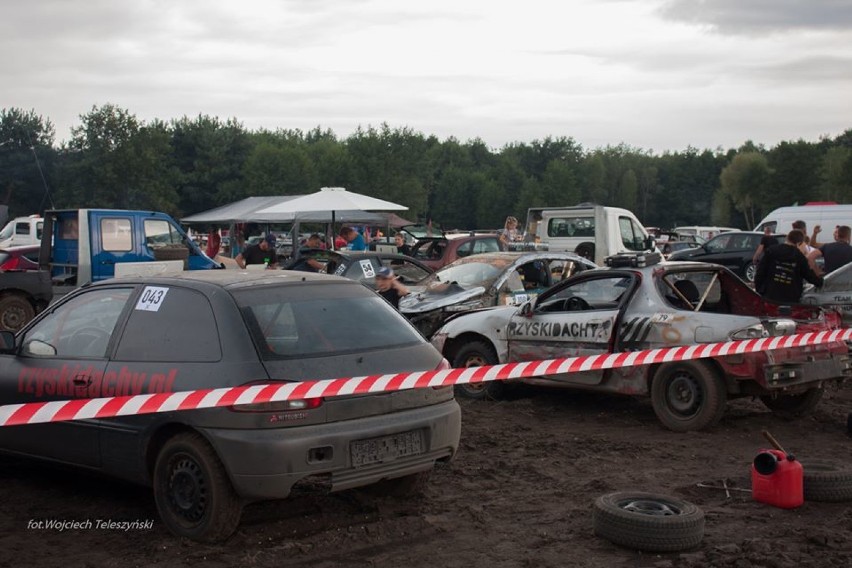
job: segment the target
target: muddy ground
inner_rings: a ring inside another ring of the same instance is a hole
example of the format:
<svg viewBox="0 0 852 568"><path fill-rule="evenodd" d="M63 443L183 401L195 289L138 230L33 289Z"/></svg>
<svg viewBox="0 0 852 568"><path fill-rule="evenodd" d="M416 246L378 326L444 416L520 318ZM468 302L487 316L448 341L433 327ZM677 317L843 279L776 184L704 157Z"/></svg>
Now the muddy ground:
<svg viewBox="0 0 852 568"><path fill-rule="evenodd" d="M772 416L757 400L734 401L722 422L709 432L676 434L660 427L647 400L537 389L503 402L463 402L462 444L456 460L436 471L423 497L406 501L368 499L358 492L301 495L292 499L248 506L238 533L223 545L203 545L171 536L159 521L150 492L143 488L13 458L0 458L0 566L132 567L137 566L277 566L544 567L673 567L730 566L803 567L852 566L852 503L806 503L797 510L782 510L751 501L750 492L698 488L700 482L750 488L749 466L758 449L767 447L760 430L767 429L802 460L820 458L852 463L852 440L846 435L846 414L852 410L852 384L830 392L812 417L786 423ZM680 553L649 554L618 547L592 535L592 502L602 493L631 489L665 493L694 502L706 512L706 535L700 548ZM128 531L87 529L58 531L27 528L31 520L47 518L82 521L99 519L152 521L152 527Z"/></svg>

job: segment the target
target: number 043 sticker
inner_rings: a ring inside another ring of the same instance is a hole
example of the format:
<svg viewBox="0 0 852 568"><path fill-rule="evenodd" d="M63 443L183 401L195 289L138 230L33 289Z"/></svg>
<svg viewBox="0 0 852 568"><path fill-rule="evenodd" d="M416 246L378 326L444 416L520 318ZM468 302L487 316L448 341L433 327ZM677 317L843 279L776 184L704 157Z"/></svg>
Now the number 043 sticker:
<svg viewBox="0 0 852 568"><path fill-rule="evenodd" d="M135 307L136 310L151 311L155 312L159 311L169 289L164 287L146 286L143 291Z"/></svg>

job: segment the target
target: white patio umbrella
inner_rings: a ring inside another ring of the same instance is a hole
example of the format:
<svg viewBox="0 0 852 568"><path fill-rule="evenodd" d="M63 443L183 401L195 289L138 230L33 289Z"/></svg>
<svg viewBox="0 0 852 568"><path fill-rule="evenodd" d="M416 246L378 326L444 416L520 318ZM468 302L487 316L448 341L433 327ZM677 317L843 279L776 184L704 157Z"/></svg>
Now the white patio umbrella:
<svg viewBox="0 0 852 568"><path fill-rule="evenodd" d="M322 187L320 191L280 203L255 212L261 215L272 214L294 213L298 219L298 213L304 213L322 211L330 211L332 215L332 227L334 227L336 211L398 211L409 210L406 206L349 191L341 187Z"/></svg>

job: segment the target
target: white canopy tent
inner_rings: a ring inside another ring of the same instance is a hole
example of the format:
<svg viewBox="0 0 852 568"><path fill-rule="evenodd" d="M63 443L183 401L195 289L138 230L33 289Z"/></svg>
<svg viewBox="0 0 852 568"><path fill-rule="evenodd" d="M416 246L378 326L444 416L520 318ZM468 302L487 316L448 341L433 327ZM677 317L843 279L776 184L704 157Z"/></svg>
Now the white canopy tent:
<svg viewBox="0 0 852 568"><path fill-rule="evenodd" d="M331 227L334 227L336 212L368 211L406 211L408 207L354 192L350 192L341 187L323 187L317 192L282 202L256 212L258 216L271 215L294 214L297 220L301 215L322 212L331 212ZM329 240L333 244L333 238Z"/></svg>

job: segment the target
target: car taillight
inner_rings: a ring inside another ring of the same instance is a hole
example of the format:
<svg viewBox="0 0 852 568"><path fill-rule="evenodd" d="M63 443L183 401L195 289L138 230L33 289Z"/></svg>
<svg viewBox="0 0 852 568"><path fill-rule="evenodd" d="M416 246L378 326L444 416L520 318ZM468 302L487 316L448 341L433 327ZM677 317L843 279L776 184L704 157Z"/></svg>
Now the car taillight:
<svg viewBox="0 0 852 568"><path fill-rule="evenodd" d="M435 370L440 371L451 369L452 367L448 360L446 358L442 358L441 362L438 365ZM432 389L436 389L453 388L447 386L436 386Z"/></svg>
<svg viewBox="0 0 852 568"><path fill-rule="evenodd" d="M308 410L317 408L322 405L323 398L313 398L298 400L294 399L290 400L237 405L228 407L230 410L238 412L252 412L256 413L275 412L300 411ZM265 382L252 382L242 386L255 386L261 384L265 385L270 384Z"/></svg>
<svg viewBox="0 0 852 568"><path fill-rule="evenodd" d="M18 270L20 267L20 257L11 257L0 265L0 270L6 271L13 270Z"/></svg>

